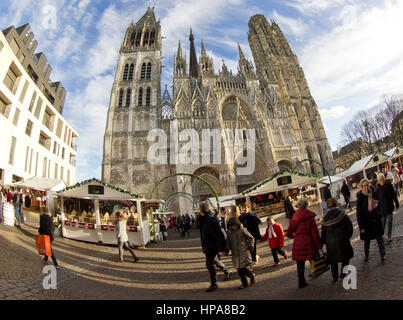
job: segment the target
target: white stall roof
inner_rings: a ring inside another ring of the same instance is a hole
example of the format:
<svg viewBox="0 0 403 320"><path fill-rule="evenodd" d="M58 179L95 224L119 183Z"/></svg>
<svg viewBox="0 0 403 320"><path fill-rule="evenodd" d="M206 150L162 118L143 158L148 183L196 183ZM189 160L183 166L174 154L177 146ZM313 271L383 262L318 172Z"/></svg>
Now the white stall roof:
<svg viewBox="0 0 403 320"><path fill-rule="evenodd" d="M313 175L309 175L293 171L287 169L282 171L246 190L241 193L245 196L252 196L274 192L288 189L295 188L307 185L314 184L320 180L320 177ZM291 176L291 183L279 185L278 182L278 178L286 177Z"/></svg>
<svg viewBox="0 0 403 320"><path fill-rule="evenodd" d="M385 154L385 155L389 157L393 157L396 151L397 147L395 147L383 153Z"/></svg>
<svg viewBox="0 0 403 320"><path fill-rule="evenodd" d="M218 197L220 207L229 207L233 205L235 205L235 201L233 199L235 195L232 195L228 196L224 196ZM208 198L209 202L215 207L217 207L217 201L215 197L211 197L213 198Z"/></svg>
<svg viewBox="0 0 403 320"><path fill-rule="evenodd" d="M74 186L70 187L58 192L58 195L66 197L83 198L90 199L92 198L110 200L128 200L143 199L143 197L137 194L119 188L99 180L95 178L88 180L78 183ZM103 194L95 193L89 193L89 186L103 186ZM154 201L159 201L157 200L151 200Z"/></svg>
<svg viewBox="0 0 403 320"><path fill-rule="evenodd" d="M340 176L336 175L334 176L330 176L331 183L333 183L346 179L342 176ZM328 176L324 176L326 177L322 177L324 178L320 180L321 184L330 184L329 178Z"/></svg>
<svg viewBox="0 0 403 320"><path fill-rule="evenodd" d="M374 155L375 154L372 154L368 156L355 162L350 168L345 171L338 174L340 176L346 177L350 175L352 175L361 171L364 170L364 169L371 160Z"/></svg>
<svg viewBox="0 0 403 320"><path fill-rule="evenodd" d="M51 179L36 177L34 177L27 180L18 182L13 184L13 186L17 187L22 187L34 189L42 191L50 191L48 190L57 191L63 190L66 186L63 180L57 179Z"/></svg>

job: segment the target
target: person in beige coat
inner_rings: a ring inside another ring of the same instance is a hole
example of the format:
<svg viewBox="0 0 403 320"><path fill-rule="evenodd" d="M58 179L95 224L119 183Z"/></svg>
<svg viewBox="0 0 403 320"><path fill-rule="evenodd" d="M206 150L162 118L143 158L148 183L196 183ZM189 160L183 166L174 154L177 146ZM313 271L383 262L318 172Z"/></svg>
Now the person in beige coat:
<svg viewBox="0 0 403 320"><path fill-rule="evenodd" d="M253 285L255 282L255 274L247 268L252 266L253 264L251 253L253 249L255 239L242 225L238 218L231 218L228 222L228 228L229 228L227 236L227 249L232 251L232 261L234 266L237 270L243 284L238 288L241 289L246 288L248 285L247 277L251 278L250 279L250 285Z"/></svg>
<svg viewBox="0 0 403 320"><path fill-rule="evenodd" d="M116 214L117 223L116 224L116 236L118 244L119 254L119 262L123 262L123 253L122 249L128 250L131 254L135 262L139 261L138 260L138 259L134 252L130 247L128 243L127 226L127 222L128 218L126 214L119 211Z"/></svg>

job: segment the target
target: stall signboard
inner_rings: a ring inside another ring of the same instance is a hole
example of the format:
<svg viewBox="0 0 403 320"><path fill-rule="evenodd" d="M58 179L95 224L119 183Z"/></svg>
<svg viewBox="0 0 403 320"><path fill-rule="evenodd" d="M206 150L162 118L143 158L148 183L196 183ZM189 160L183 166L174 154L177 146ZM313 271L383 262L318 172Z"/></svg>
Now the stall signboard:
<svg viewBox="0 0 403 320"><path fill-rule="evenodd" d="M137 226L131 226L127 228L127 231L130 232L137 232L138 231Z"/></svg>
<svg viewBox="0 0 403 320"><path fill-rule="evenodd" d="M77 223L78 222L68 221L64 221L64 224L71 227L76 227Z"/></svg>
<svg viewBox="0 0 403 320"><path fill-rule="evenodd" d="M98 194L102 194L103 196L104 192L104 186L100 185L88 185L88 194L93 194L97 195Z"/></svg>
<svg viewBox="0 0 403 320"><path fill-rule="evenodd" d="M78 226L79 228L86 229L95 229L95 225L90 223L80 223L79 221Z"/></svg>
<svg viewBox="0 0 403 320"><path fill-rule="evenodd" d="M292 183L292 179L291 175L287 176L284 176L277 178L277 182L278 186L280 186L287 185Z"/></svg>

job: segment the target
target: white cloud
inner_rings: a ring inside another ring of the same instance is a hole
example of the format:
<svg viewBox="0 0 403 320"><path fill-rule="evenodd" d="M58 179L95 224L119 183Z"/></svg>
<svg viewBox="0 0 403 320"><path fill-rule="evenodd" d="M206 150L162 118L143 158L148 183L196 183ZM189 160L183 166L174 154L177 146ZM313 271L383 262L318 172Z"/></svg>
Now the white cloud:
<svg viewBox="0 0 403 320"><path fill-rule="evenodd" d="M285 33L296 36L301 36L305 34L309 29L309 25L303 22L301 18L294 19L281 15L275 10L274 10L272 15L274 19L280 26L280 27Z"/></svg>
<svg viewBox="0 0 403 320"><path fill-rule="evenodd" d="M290 0L285 3L285 4L291 7L293 7L299 10L302 14L306 15L310 15L312 16L322 12L338 6L348 1L349 0Z"/></svg>
<svg viewBox="0 0 403 320"><path fill-rule="evenodd" d="M355 19L347 19L349 26L342 25L325 35L313 38L304 49L300 59L315 98L328 104L343 97L353 96L361 93L368 92L373 95L379 96L386 87L403 87L402 71L403 42L398 40L403 29L403 2L386 2L383 8L364 9L360 7L354 12L361 12Z"/></svg>
<svg viewBox="0 0 403 320"><path fill-rule="evenodd" d="M321 115L322 119L326 120L329 119L339 119L345 115L346 113L350 111L350 109L344 106L335 106L328 109L320 109L319 111Z"/></svg>

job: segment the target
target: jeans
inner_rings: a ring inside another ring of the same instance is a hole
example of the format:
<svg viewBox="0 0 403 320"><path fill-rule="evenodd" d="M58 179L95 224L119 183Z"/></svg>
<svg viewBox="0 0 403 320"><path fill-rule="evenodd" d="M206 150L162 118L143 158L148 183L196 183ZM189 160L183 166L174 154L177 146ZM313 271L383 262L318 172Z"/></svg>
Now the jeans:
<svg viewBox="0 0 403 320"><path fill-rule="evenodd" d="M129 251L133 257L134 259L138 259L137 258L134 252L130 247L128 244L127 240L126 242L118 242L119 255L119 259L122 260L123 260L123 252L122 248Z"/></svg>
<svg viewBox="0 0 403 320"><path fill-rule="evenodd" d="M278 253L284 257L285 256L285 252L283 248L272 248L271 250L273 258L275 263L277 264L279 263L279 259L277 253Z"/></svg>
<svg viewBox="0 0 403 320"><path fill-rule="evenodd" d="M383 228L385 231L386 223L388 227L387 234L388 238L392 238L392 234L393 220L393 214L390 214L382 216L382 222Z"/></svg>
<svg viewBox="0 0 403 320"><path fill-rule="evenodd" d="M381 235L380 237L376 238L376 240L378 244L380 255L382 259L385 255L385 249L384 245L383 238ZM364 243L364 248L365 256L367 257L369 256L370 242L372 240L365 240Z"/></svg>
<svg viewBox="0 0 403 320"><path fill-rule="evenodd" d="M298 279L299 285L305 284L306 283L305 276L305 260L297 260L297 267Z"/></svg>
<svg viewBox="0 0 403 320"><path fill-rule="evenodd" d="M254 276L254 274L247 268L241 268L237 269L239 275L241 279L242 284L245 286L249 285L246 277L253 278Z"/></svg>
<svg viewBox="0 0 403 320"><path fill-rule="evenodd" d="M400 183L399 182L394 185L396 194L399 195L400 191L399 186Z"/></svg>
<svg viewBox="0 0 403 320"><path fill-rule="evenodd" d="M338 263L334 264L331 264L331 269L333 278L336 279L337 279L339 274L338 269ZM345 266L349 265L349 259L343 259L342 264L341 272L339 273L343 273L343 270Z"/></svg>
<svg viewBox="0 0 403 320"><path fill-rule="evenodd" d="M14 208L15 210L15 216L17 220L18 224L19 227L21 224L21 217L20 208L19 206L15 206Z"/></svg>
<svg viewBox="0 0 403 320"><path fill-rule="evenodd" d="M58 265L58 263L55 255L54 252L52 245L52 241L51 243L51 248L52 256L51 256L54 266L57 267ZM48 256L45 256L44 258L44 262L45 260L47 263L48 259Z"/></svg>

